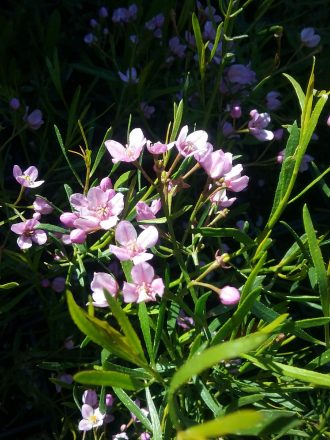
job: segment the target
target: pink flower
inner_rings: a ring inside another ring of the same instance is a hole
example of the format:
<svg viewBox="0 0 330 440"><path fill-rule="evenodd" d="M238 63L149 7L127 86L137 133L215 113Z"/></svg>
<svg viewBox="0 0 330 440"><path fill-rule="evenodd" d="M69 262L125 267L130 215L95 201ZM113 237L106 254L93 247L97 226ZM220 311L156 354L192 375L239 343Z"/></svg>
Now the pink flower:
<svg viewBox="0 0 330 440"><path fill-rule="evenodd" d="M209 152L209 145L207 141L209 135L203 130L198 130L188 135L188 127L186 124L181 130L176 141L168 145L170 148L174 143L177 148L180 154L185 157L189 157L193 155L197 160L202 158L205 154Z"/></svg>
<svg viewBox="0 0 330 440"><path fill-rule="evenodd" d="M230 286L227 285L222 288L219 296L220 298L220 302L225 305L235 305L239 302L240 298L240 293L238 289L234 287Z"/></svg>
<svg viewBox="0 0 330 440"><path fill-rule="evenodd" d="M60 221L66 226L72 228L74 227L74 223L79 217L80 216L76 214L71 212L65 212L60 215Z"/></svg>
<svg viewBox="0 0 330 440"><path fill-rule="evenodd" d="M145 252L147 249L153 247L158 240L158 230L153 226L148 226L138 237L134 226L128 221L121 221L116 228L115 235L116 240L121 246L110 245L110 252L116 255L120 261L132 260L135 265L153 258L153 254Z"/></svg>
<svg viewBox="0 0 330 440"><path fill-rule="evenodd" d="M160 142L157 142L153 144L149 141L147 141L146 146L148 150L151 154L156 155L164 153L169 149L169 146ZM173 144L172 145L173 147Z"/></svg>
<svg viewBox="0 0 330 440"><path fill-rule="evenodd" d="M93 305L97 307L108 307L108 303L104 294L104 290L108 291L113 298L117 295L119 287L118 284L112 275L107 273L101 272L94 272L94 276L91 285L91 289L93 292L92 296L93 300Z"/></svg>
<svg viewBox="0 0 330 440"><path fill-rule="evenodd" d="M201 161L199 161L201 165L209 176L214 179L218 179L231 170L232 166L232 154L228 153L224 153L221 149L210 153L203 157Z"/></svg>
<svg viewBox="0 0 330 440"><path fill-rule="evenodd" d="M73 226L86 232L87 233L102 229L107 230L116 225L119 219L118 216L122 211L124 206L123 194L117 193L111 189L104 191L99 187L93 187L88 191L87 196L79 193L72 194L69 201L79 216L79 218L73 221Z"/></svg>
<svg viewBox="0 0 330 440"><path fill-rule="evenodd" d="M48 214L52 212L53 211L53 207L47 203L47 201L40 197L36 197L35 201L33 203L33 207L35 211L41 214Z"/></svg>
<svg viewBox="0 0 330 440"><path fill-rule="evenodd" d="M37 229L40 222L33 218L22 222L16 223L11 226L11 231L21 236L17 240L18 246L22 249L29 249L32 245L32 241L39 245L43 245L47 240L47 234L42 230Z"/></svg>
<svg viewBox="0 0 330 440"><path fill-rule="evenodd" d="M105 415L100 412L99 408L94 409L93 407L87 404L83 404L82 406L81 413L83 418L79 423L79 427L78 425L79 430L84 431L88 431L92 429L97 427L102 426Z"/></svg>
<svg viewBox="0 0 330 440"><path fill-rule="evenodd" d="M92 389L87 389L89 390L85 390L83 394L82 399L83 404L86 404L94 408L96 408L98 405L98 397L96 391Z"/></svg>
<svg viewBox="0 0 330 440"><path fill-rule="evenodd" d="M38 109L36 109L29 114L28 113L28 108L27 106L26 112L23 118L24 122L26 122L29 128L33 130L37 130L44 124L42 112Z"/></svg>
<svg viewBox="0 0 330 440"><path fill-rule="evenodd" d="M210 197L210 201L215 204L221 209L230 207L236 200L237 199L236 197L232 198L229 199L228 197L225 189L219 189L214 195Z"/></svg>
<svg viewBox="0 0 330 440"><path fill-rule="evenodd" d="M137 221L155 219L157 214L161 208L161 199L157 199L152 201L150 207L144 202L143 201L139 201L136 205L136 214L137 212L136 219ZM145 228L145 226L142 227Z"/></svg>
<svg viewBox="0 0 330 440"><path fill-rule="evenodd" d="M125 74L120 71L118 73L119 76L122 81L126 83L137 84L139 81L136 70L133 66L132 68L127 69L126 74Z"/></svg>
<svg viewBox="0 0 330 440"><path fill-rule="evenodd" d="M249 132L260 141L268 141L273 140L274 136L273 132L265 129L271 121L270 117L268 113L260 113L255 109L250 112L251 119L248 124Z"/></svg>
<svg viewBox="0 0 330 440"><path fill-rule="evenodd" d="M21 185L25 187L31 188L35 188L38 187L44 183L44 181L38 181L36 180L38 176L38 170L35 166L31 166L27 168L23 173L21 169L18 165L14 165L13 170L13 175L17 182Z"/></svg>
<svg viewBox="0 0 330 440"><path fill-rule="evenodd" d="M239 164L235 166L229 172L224 175L224 182L226 187L230 190L235 192L239 192L246 188L248 184L249 178L247 175L241 176L241 172L243 171L243 168L241 164Z"/></svg>
<svg viewBox="0 0 330 440"><path fill-rule="evenodd" d="M320 36L317 34L315 34L315 29L311 27L303 28L300 34L300 37L302 44L309 48L313 48L317 46L320 42Z"/></svg>
<svg viewBox="0 0 330 440"><path fill-rule="evenodd" d="M136 128L131 131L129 135L129 142L124 146L116 141L112 140L105 141L105 145L113 159L112 158L113 163L121 162L133 162L138 159L142 151L143 147L146 143L146 139L143 134L142 130L140 128Z"/></svg>
<svg viewBox="0 0 330 440"><path fill-rule="evenodd" d="M144 302L156 301L156 295L162 297L164 290L164 284L162 279L158 277L155 278L154 268L147 262L142 262L132 268L131 274L133 283L124 282L123 291L124 301L128 303L135 302L139 303Z"/></svg>
<svg viewBox="0 0 330 440"><path fill-rule="evenodd" d="M330 128L330 114L327 119L326 123Z"/></svg>

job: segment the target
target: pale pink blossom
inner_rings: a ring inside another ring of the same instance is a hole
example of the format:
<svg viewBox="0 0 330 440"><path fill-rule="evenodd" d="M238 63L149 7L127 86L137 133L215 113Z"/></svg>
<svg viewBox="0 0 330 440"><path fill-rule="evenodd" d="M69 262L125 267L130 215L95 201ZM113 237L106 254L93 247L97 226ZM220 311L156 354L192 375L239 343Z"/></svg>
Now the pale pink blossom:
<svg viewBox="0 0 330 440"><path fill-rule="evenodd" d="M228 153L224 153L221 149L212 152L203 157L199 162L209 176L214 179L218 179L231 170L232 166L232 154Z"/></svg>
<svg viewBox="0 0 330 440"><path fill-rule="evenodd" d="M21 185L25 187L31 188L35 188L38 187L44 183L44 181L43 180L39 181L36 180L38 176L38 170L35 166L31 166L27 168L23 173L22 169L17 165L14 165L13 170L13 175L17 182Z"/></svg>
<svg viewBox="0 0 330 440"><path fill-rule="evenodd" d="M248 124L249 132L260 141L271 141L274 137L274 133L271 131L265 129L268 125L270 123L271 119L268 113L260 113L255 109L250 112L251 119Z"/></svg>
<svg viewBox="0 0 330 440"><path fill-rule="evenodd" d="M228 285L221 288L221 290L219 295L220 299L220 302L225 305L235 305L239 302L240 298L240 293L238 289L234 287Z"/></svg>
<svg viewBox="0 0 330 440"><path fill-rule="evenodd" d="M36 197L35 201L33 203L33 207L35 211L43 215L51 213L53 210L53 208L47 201L40 197Z"/></svg>
<svg viewBox="0 0 330 440"><path fill-rule="evenodd" d="M93 305L97 307L108 307L108 305L104 292L105 289L111 296L116 297L119 288L118 284L112 275L108 273L100 272L94 272L94 276L91 285Z"/></svg>
<svg viewBox="0 0 330 440"><path fill-rule="evenodd" d="M65 212L60 215L60 221L66 226L72 228L74 227L74 223L79 217L79 215L71 212Z"/></svg>
<svg viewBox="0 0 330 440"><path fill-rule="evenodd" d="M162 154L166 152L169 148L169 146L160 142L152 143L149 141L147 141L146 146L149 152L154 155ZM173 144L172 145L173 147Z"/></svg>
<svg viewBox="0 0 330 440"><path fill-rule="evenodd" d="M86 196L80 193L76 193L70 196L70 202L79 217L78 219L74 220L73 224L77 229L81 229L87 233L96 231L100 229L108 230L109 229L116 225L119 219L118 216L122 211L124 207L124 199L123 194L117 193L112 189L104 191L99 187L93 187L88 192Z"/></svg>
<svg viewBox="0 0 330 440"><path fill-rule="evenodd" d="M247 175L241 176L241 174L243 170L242 164L238 164L232 168L229 172L224 175L224 183L227 189L228 189L235 192L239 192L246 188L248 184L249 178Z"/></svg>
<svg viewBox="0 0 330 440"><path fill-rule="evenodd" d="M311 27L303 28L300 34L300 37L302 44L309 48L313 48L317 46L320 42L320 36L317 34L315 34L315 29Z"/></svg>
<svg viewBox="0 0 330 440"><path fill-rule="evenodd" d="M124 146L118 142L113 140L105 141L105 145L112 158L113 163L121 162L134 162L139 158L143 148L147 141L141 129L139 128L135 128L130 132L129 137L129 142Z"/></svg>
<svg viewBox="0 0 330 440"><path fill-rule="evenodd" d="M136 205L136 219L138 222L142 220L148 220L155 219L157 214L161 208L161 199L157 199L152 201L150 206L148 206L145 202L141 201L139 201Z"/></svg>
<svg viewBox="0 0 330 440"><path fill-rule="evenodd" d="M11 231L19 235L17 242L18 246L22 249L27 249L31 247L33 242L39 245L45 244L47 240L47 236L46 232L37 228L40 222L33 218L22 222L16 223L11 226Z"/></svg>
<svg viewBox="0 0 330 440"><path fill-rule="evenodd" d="M96 391L92 389L87 389L89 390L85 390L83 394L82 399L83 404L86 404L94 408L97 408L98 404L98 397Z"/></svg>
<svg viewBox="0 0 330 440"><path fill-rule="evenodd" d="M128 303L135 302L139 303L144 302L156 301L156 296L162 297L164 290L164 284L162 279L158 277L155 277L155 273L153 268L150 264L146 262L142 262L132 268L131 274L133 283L124 282L123 291L124 301Z"/></svg>
<svg viewBox="0 0 330 440"><path fill-rule="evenodd" d="M193 132L188 135L188 127L186 124L181 130L176 141L168 145L170 148L174 143L177 148L179 152L182 156L187 157L193 156L196 158L201 159L205 154L209 152L210 145L207 141L209 135L203 130L198 130Z"/></svg>
<svg viewBox="0 0 330 440"><path fill-rule="evenodd" d="M116 240L121 246L110 245L110 252L116 255L117 258L122 261L132 260L135 265L153 258L153 254L146 252L147 249L153 247L158 240L158 232L155 226L148 226L138 237L134 226L128 221L120 221L116 227L115 236Z"/></svg>
<svg viewBox="0 0 330 440"><path fill-rule="evenodd" d="M103 191L105 192L109 190L113 189L113 185L111 179L108 177L106 177L102 179L99 186L102 190Z"/></svg>
<svg viewBox="0 0 330 440"><path fill-rule="evenodd" d="M216 193L210 196L210 201L215 204L221 209L230 207L236 200L237 199L236 197L230 198L228 198L226 191L226 189L219 189Z"/></svg>
<svg viewBox="0 0 330 440"><path fill-rule="evenodd" d="M81 413L83 418L79 423L79 427L78 425L79 430L84 431L88 431L94 428L96 428L103 425L104 417L105 419L105 414L102 414L99 408L94 409L93 407L87 404L83 404L81 409Z"/></svg>

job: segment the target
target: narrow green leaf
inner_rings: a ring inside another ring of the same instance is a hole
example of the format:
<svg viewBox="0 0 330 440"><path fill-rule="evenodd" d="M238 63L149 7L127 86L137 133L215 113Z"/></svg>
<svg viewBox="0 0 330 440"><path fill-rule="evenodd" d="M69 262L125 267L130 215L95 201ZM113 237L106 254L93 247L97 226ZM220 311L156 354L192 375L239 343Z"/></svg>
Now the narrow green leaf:
<svg viewBox="0 0 330 440"><path fill-rule="evenodd" d="M301 110L303 110L305 101L305 95L300 85L294 78L289 75L285 73L282 74L290 81L294 88L298 99Z"/></svg>
<svg viewBox="0 0 330 440"><path fill-rule="evenodd" d="M105 371L92 370L88 371L77 372L74 376L74 380L79 383L86 385L101 386L107 386L123 388L124 389L134 391L144 388L144 383L126 374L118 372L112 371Z"/></svg>
<svg viewBox="0 0 330 440"><path fill-rule="evenodd" d="M310 328L324 325L329 323L330 321L330 317L322 317L320 318L312 318L301 320L295 322L296 326L300 328Z"/></svg>
<svg viewBox="0 0 330 440"><path fill-rule="evenodd" d="M19 286L19 283L15 282L7 282L9 283L1 284L0 286L0 290L8 290Z"/></svg>
<svg viewBox="0 0 330 440"><path fill-rule="evenodd" d="M330 316L330 295L327 274L325 265L323 260L322 255L316 235L314 227L306 203L303 208L303 218L304 226L308 239L308 244L309 248L316 274L317 281L319 288L320 298L323 311L325 316Z"/></svg>
<svg viewBox="0 0 330 440"><path fill-rule="evenodd" d="M146 395L148 407L152 425L153 440L161 440L163 439L161 426L158 414L158 412L153 401L149 388L148 387L144 390L146 391Z"/></svg>
<svg viewBox="0 0 330 440"><path fill-rule="evenodd" d="M120 326L127 339L127 340L131 347L134 347L134 353L136 353L144 365L147 365L147 362L145 358L143 349L142 348L140 340L135 331L127 316L118 303L116 299L111 296L105 289L104 293L113 314Z"/></svg>
<svg viewBox="0 0 330 440"><path fill-rule="evenodd" d="M89 315L76 304L74 300L71 292L67 291L67 298L69 310L73 320L80 330L91 340L112 353L126 360L142 367L146 365L145 360L140 357L139 353L136 349L135 345L131 345L126 337L123 336L106 322Z"/></svg>
<svg viewBox="0 0 330 440"><path fill-rule="evenodd" d="M83 187L84 186L79 176L76 172L72 166L67 154L63 141L62 137L58 128L55 124L54 127L55 133L59 143L60 147L65 158L73 174L76 178L81 187Z"/></svg>
<svg viewBox="0 0 330 440"><path fill-rule="evenodd" d="M192 24L196 43L197 49L199 66L201 78L202 80L204 79L205 65L205 49L203 41L202 35L198 18L194 12L192 15Z"/></svg>
<svg viewBox="0 0 330 440"><path fill-rule="evenodd" d="M321 179L319 185L322 191L328 199L329 197L330 199L330 189L329 187L324 180L325 179ZM321 172L320 171L314 162L311 163L311 168L314 176L320 176Z"/></svg>
<svg viewBox="0 0 330 440"><path fill-rule="evenodd" d="M192 427L185 431L178 432L177 440L205 440L211 437L213 438L229 434L238 434L236 435L244 434L244 431L262 422L263 418L263 413L252 410L240 410L235 412L205 423Z"/></svg>
<svg viewBox="0 0 330 440"><path fill-rule="evenodd" d="M120 400L130 412L132 412L137 418L145 427L148 431L152 432L152 425L148 418L145 416L141 410L125 392L121 388L113 387L114 392Z"/></svg>
<svg viewBox="0 0 330 440"><path fill-rule="evenodd" d="M46 231L68 234L68 230L64 228L54 225L45 223L41 223L38 225L38 229L42 229Z"/></svg>
<svg viewBox="0 0 330 440"><path fill-rule="evenodd" d="M175 107L174 116L173 125L170 138L170 142L171 142L175 141L182 121L183 111L183 100L180 100L180 101L177 107Z"/></svg>
<svg viewBox="0 0 330 440"><path fill-rule="evenodd" d="M106 133L101 144L98 149L92 168L90 173L90 177L92 177L98 166L104 155L106 151L106 148L104 143L107 139L111 137L112 131L112 127L110 127L106 132Z"/></svg>
<svg viewBox="0 0 330 440"><path fill-rule="evenodd" d="M225 237L232 238L238 242L246 245L247 246L254 246L255 244L254 242L247 234L240 230L233 228L219 228L204 227L200 228L196 228L194 232L199 233L206 237Z"/></svg>
<svg viewBox="0 0 330 440"><path fill-rule="evenodd" d="M300 133L296 121L291 127L291 131L287 142L284 154L284 160L282 164L277 186L275 193L274 200L269 219L267 223L270 223L271 218L277 209L281 200L286 192L290 180L292 175L295 164L294 154L298 145Z"/></svg>
<svg viewBox="0 0 330 440"><path fill-rule="evenodd" d="M145 303L140 303L138 307L138 315L142 332L149 357L152 364L155 364L155 359L154 355L150 329L149 317L146 305Z"/></svg>
<svg viewBox="0 0 330 440"><path fill-rule="evenodd" d="M316 178L309 184L300 192L294 197L290 200L289 200L288 204L291 204L303 195L317 183L322 180L324 176L330 172L330 167L328 167L325 171Z"/></svg>
<svg viewBox="0 0 330 440"><path fill-rule="evenodd" d="M134 173L133 169L122 174L117 180L114 185L114 189L117 190L123 186L130 178Z"/></svg>
<svg viewBox="0 0 330 440"><path fill-rule="evenodd" d="M315 369L324 365L330 362L330 349L328 349L320 355L315 358L306 365L306 368L311 370L315 370Z"/></svg>
<svg viewBox="0 0 330 440"><path fill-rule="evenodd" d="M327 101L328 97L326 94L322 94L318 100L315 106L309 119L305 121L305 125L301 128L303 129L301 142L303 146L302 156L304 155L307 147L315 130L318 120L323 108ZM311 99L312 101L312 96Z"/></svg>
<svg viewBox="0 0 330 440"><path fill-rule="evenodd" d="M232 359L239 356L244 353L259 347L268 337L268 334L259 332L234 340L222 343L207 349L202 352L192 356L174 375L170 385L169 394L173 395L178 388L188 381L191 377L200 373L206 369L218 364L223 360Z"/></svg>
<svg viewBox="0 0 330 440"><path fill-rule="evenodd" d="M326 374L320 373L305 369L299 368L293 366L287 365L267 359L263 358L255 357L248 355L244 355L244 357L256 365L265 370L281 375L281 376L293 378L316 386L325 387L330 387L330 374Z"/></svg>
<svg viewBox="0 0 330 440"><path fill-rule="evenodd" d="M221 33L223 25L224 22L222 20L217 27L216 35L209 59L209 62L211 62L215 55L218 48L219 43L221 35Z"/></svg>

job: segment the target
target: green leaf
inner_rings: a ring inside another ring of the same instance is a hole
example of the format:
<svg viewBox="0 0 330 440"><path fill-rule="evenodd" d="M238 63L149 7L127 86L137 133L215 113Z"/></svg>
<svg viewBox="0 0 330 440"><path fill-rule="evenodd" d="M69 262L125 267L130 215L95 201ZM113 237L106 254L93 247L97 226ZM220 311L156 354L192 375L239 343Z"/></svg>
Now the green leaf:
<svg viewBox="0 0 330 440"><path fill-rule="evenodd" d="M135 378L123 373L112 371L105 371L91 370L89 371L85 371L79 372L74 375L74 380L79 383L86 385L101 386L106 386L117 387L133 391L139 390L144 388L144 383L140 381Z"/></svg>
<svg viewBox="0 0 330 440"><path fill-rule="evenodd" d="M305 101L305 95L300 85L294 78L289 75L285 73L282 74L290 81L294 88L298 99L301 110L303 110Z"/></svg>
<svg viewBox="0 0 330 440"><path fill-rule="evenodd" d="M152 425L149 420L143 413L141 410L133 401L121 388L113 387L113 391L129 411L133 413L137 418L145 427L148 431L152 432Z"/></svg>
<svg viewBox="0 0 330 440"><path fill-rule="evenodd" d="M145 389L146 393L147 403L152 425L152 432L153 434L152 439L155 440L161 440L163 439L161 426L158 414L158 412L153 401L149 388L148 387Z"/></svg>
<svg viewBox="0 0 330 440"><path fill-rule="evenodd" d="M92 177L98 166L104 155L106 151L106 148L104 142L111 136L112 132L112 127L110 127L106 132L106 133L101 144L98 149L92 168L90 173L90 177Z"/></svg>
<svg viewBox="0 0 330 440"><path fill-rule="evenodd" d="M117 180L114 185L114 189L117 190L122 187L122 185L126 183L134 173L133 169L122 174Z"/></svg>
<svg viewBox="0 0 330 440"><path fill-rule="evenodd" d="M15 282L7 282L9 283L1 284L0 286L0 290L8 290L19 286L19 283Z"/></svg>
<svg viewBox="0 0 330 440"><path fill-rule="evenodd" d="M173 127L171 132L170 141L171 142L175 141L181 124L183 113L183 100L180 100L179 105L174 107L174 116Z"/></svg>
<svg viewBox="0 0 330 440"><path fill-rule="evenodd" d="M140 357L139 351L137 350L135 345L131 345L129 340L112 327L106 322L89 315L76 304L74 300L71 292L67 291L67 300L70 313L73 320L80 330L91 340L107 350L123 359L136 364L136 365L144 367L146 363L145 359Z"/></svg>
<svg viewBox="0 0 330 440"><path fill-rule="evenodd" d="M244 357L254 364L263 369L281 375L281 376L293 378L316 386L325 387L330 387L330 374L326 374L320 373L305 369L299 368L293 366L287 365L267 359L263 358L255 357L248 355L244 355Z"/></svg>
<svg viewBox="0 0 330 440"><path fill-rule="evenodd" d="M308 244L313 263L315 270L317 281L319 288L320 298L323 312L326 317L330 316L330 300L329 287L326 269L322 256L318 241L316 236L314 227L306 203L303 208L303 218L304 226L308 239Z"/></svg>
<svg viewBox="0 0 330 440"><path fill-rule="evenodd" d="M268 222L269 223L273 214L274 214L277 209L279 204L287 190L293 171L295 164L294 154L298 145L299 141L300 132L296 122L291 126L291 131L286 146L284 154L284 160L282 164L277 186L275 193L274 200L270 215Z"/></svg>
<svg viewBox="0 0 330 440"><path fill-rule="evenodd" d="M116 299L111 296L105 289L104 292L105 296L113 314L121 328L127 339L127 340L131 347L134 347L134 351L142 362L143 365L148 365L146 358L145 360L144 352L142 348L140 340L135 331L127 316L118 303Z"/></svg>
<svg viewBox="0 0 330 440"><path fill-rule="evenodd" d="M41 223L38 225L38 229L41 229L47 231L67 234L68 232L68 230L66 229L55 225L43 223Z"/></svg>
<svg viewBox="0 0 330 440"><path fill-rule="evenodd" d="M152 364L155 364L155 359L154 355L150 329L149 317L147 309L146 304L142 302L138 306L138 315L142 332L149 357Z"/></svg>
<svg viewBox="0 0 330 440"><path fill-rule="evenodd" d="M199 374L206 369L218 364L223 360L232 359L241 355L241 354L257 348L268 338L268 334L259 332L241 338L216 345L207 349L202 352L192 356L174 375L171 382L168 394L173 395L177 389L189 380L193 376Z"/></svg>
<svg viewBox="0 0 330 440"><path fill-rule="evenodd" d="M202 35L199 22L197 17L195 13L193 13L192 16L192 24L196 43L197 49L199 66L201 78L202 80L204 79L205 67L205 47L203 41Z"/></svg>
<svg viewBox="0 0 330 440"><path fill-rule="evenodd" d="M303 195L318 182L323 180L323 177L330 172L330 167L328 167L323 173L318 175L318 177L314 179L311 183L307 185L304 189L291 199L289 200L288 204L291 204Z"/></svg>
<svg viewBox="0 0 330 440"><path fill-rule="evenodd" d="M65 158L69 166L69 167L76 178L81 187L83 187L84 186L79 176L76 172L72 166L67 154L66 149L64 145L62 137L58 128L56 125L54 125L55 133L59 143L60 147Z"/></svg>
<svg viewBox="0 0 330 440"><path fill-rule="evenodd" d="M232 238L238 242L246 245L247 246L254 246L255 244L253 240L244 232L234 228L218 228L204 227L202 228L196 228L195 231L197 233L201 233L205 237L225 237Z"/></svg>
<svg viewBox="0 0 330 440"><path fill-rule="evenodd" d="M330 322L330 317L321 317L319 318L312 318L301 320L295 322L296 326L300 328L308 328L320 326L324 325Z"/></svg>
<svg viewBox="0 0 330 440"><path fill-rule="evenodd" d="M244 431L255 426L255 425L263 421L263 413L252 410L240 410L216 419L190 428L185 431L178 432L177 440L205 440L211 437L213 438L229 434L235 434L239 435L244 434Z"/></svg>

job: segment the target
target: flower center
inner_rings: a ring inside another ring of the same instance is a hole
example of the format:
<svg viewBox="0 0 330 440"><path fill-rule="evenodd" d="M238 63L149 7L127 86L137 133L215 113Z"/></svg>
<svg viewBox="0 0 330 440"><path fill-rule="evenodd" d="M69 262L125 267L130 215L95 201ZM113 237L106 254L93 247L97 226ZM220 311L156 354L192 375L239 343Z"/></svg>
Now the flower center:
<svg viewBox="0 0 330 440"><path fill-rule="evenodd" d="M107 218L109 213L109 207L105 205L106 206L98 206L96 210L96 213L99 218Z"/></svg>
<svg viewBox="0 0 330 440"><path fill-rule="evenodd" d="M92 424L96 424L98 421L97 416L93 414L94 415L89 416L89 420Z"/></svg>

